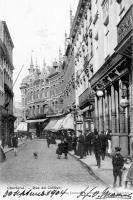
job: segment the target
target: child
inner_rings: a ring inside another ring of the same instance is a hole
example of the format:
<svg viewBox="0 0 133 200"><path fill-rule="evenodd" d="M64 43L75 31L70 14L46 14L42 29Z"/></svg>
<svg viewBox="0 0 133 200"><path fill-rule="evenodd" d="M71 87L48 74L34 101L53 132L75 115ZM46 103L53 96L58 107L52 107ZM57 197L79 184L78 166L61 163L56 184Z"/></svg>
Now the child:
<svg viewBox="0 0 133 200"><path fill-rule="evenodd" d="M117 176L119 177L119 186L121 186L122 180L122 176L124 163L124 159L120 152L121 150L121 148L119 147L115 147L115 153L113 157L112 158L113 171L114 181L114 185L113 183L114 187L116 186Z"/></svg>
<svg viewBox="0 0 133 200"><path fill-rule="evenodd" d="M59 159L60 159L63 151L63 141L61 139L61 143L59 143L56 151L57 157Z"/></svg>

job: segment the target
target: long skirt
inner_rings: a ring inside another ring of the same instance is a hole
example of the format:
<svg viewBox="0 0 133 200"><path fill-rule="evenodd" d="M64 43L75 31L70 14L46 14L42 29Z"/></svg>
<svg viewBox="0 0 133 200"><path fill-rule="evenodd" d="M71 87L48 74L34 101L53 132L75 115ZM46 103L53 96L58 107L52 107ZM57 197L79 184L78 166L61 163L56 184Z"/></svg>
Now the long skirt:
<svg viewBox="0 0 133 200"><path fill-rule="evenodd" d="M2 148L0 146L0 162L4 162L6 159L5 153L4 152Z"/></svg>
<svg viewBox="0 0 133 200"><path fill-rule="evenodd" d="M129 180L133 181L133 161L128 171L128 172L126 177L128 181Z"/></svg>
<svg viewBox="0 0 133 200"><path fill-rule="evenodd" d="M82 143L78 143L78 155L81 157L83 157L84 153L84 145Z"/></svg>

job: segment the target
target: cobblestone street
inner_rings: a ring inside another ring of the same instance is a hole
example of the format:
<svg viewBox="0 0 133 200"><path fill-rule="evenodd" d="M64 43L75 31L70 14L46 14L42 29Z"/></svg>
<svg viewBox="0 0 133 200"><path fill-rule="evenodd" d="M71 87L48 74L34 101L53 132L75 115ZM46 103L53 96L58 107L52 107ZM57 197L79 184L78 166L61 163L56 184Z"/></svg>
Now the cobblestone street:
<svg viewBox="0 0 133 200"><path fill-rule="evenodd" d="M62 159L57 159L57 157L55 153L56 149L56 145L52 145L48 148L45 140L35 140L31 141L19 148L17 157L14 157L13 152L8 153L7 160L6 162L0 164L0 176L1 178L0 183L5 185L18 184L23 184L25 185L30 184L43 185L54 184L64 186L68 185L69 186L73 185L76 186L85 186L89 184L92 185L100 186L100 182L97 181L81 164L81 163L76 160L72 157L68 155L68 160L64 159L64 156L62 156ZM36 152L34 151L38 152L38 159L34 159L33 156L33 152Z"/></svg>

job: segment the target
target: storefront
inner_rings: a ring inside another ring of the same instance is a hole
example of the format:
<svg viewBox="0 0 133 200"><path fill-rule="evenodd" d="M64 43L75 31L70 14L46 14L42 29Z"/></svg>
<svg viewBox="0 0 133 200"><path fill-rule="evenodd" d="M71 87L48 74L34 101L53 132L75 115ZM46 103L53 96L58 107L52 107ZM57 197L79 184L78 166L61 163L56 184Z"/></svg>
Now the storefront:
<svg viewBox="0 0 133 200"><path fill-rule="evenodd" d="M94 108L95 110L94 103L94 99L95 93L89 88L87 88L79 97L79 109L77 117L77 127L81 127L80 128L76 130L82 130L85 135L87 131L93 131L94 129ZM79 122L81 123L78 123Z"/></svg>
<svg viewBox="0 0 133 200"><path fill-rule="evenodd" d="M108 130L109 128L112 132L112 149L113 151L114 147L118 146L122 147L122 151L123 155L128 155L129 153L129 138L130 128L129 124L130 120L129 121L130 115L129 113L130 109L128 105L128 104L130 97L130 90L131 92L130 84L130 80L131 60L119 54L114 53L107 62L104 63L104 64L92 78L90 82L93 89L96 93L95 100L95 125L99 132Z"/></svg>
<svg viewBox="0 0 133 200"><path fill-rule="evenodd" d="M26 123L28 123L28 132L30 137L33 132L34 134L35 135L38 137L41 137L43 133L43 130L44 124L47 120L47 118L43 119L30 119L26 120Z"/></svg>

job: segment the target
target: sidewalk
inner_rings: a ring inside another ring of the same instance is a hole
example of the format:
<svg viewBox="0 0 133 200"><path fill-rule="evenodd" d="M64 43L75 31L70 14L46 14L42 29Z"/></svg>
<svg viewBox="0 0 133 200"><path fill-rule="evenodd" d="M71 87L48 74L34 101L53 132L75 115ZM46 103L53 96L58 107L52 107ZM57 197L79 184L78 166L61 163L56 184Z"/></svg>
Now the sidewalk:
<svg viewBox="0 0 133 200"><path fill-rule="evenodd" d="M110 187L114 186L113 185L113 174L112 159L110 157L106 156L104 161L101 161L101 168L98 168L96 164L95 154L94 156L94 154L90 155L92 156L88 155L82 159L79 159L79 156L74 155L74 152L72 151L68 153L71 153L69 154L73 156L78 160L84 165L86 165L87 168L88 166L88 168L96 178L100 179L103 183L104 184ZM129 164L125 164L123 165L127 168L126 169L123 173L123 185L124 187L124 183L127 172L131 164L131 163Z"/></svg>
<svg viewBox="0 0 133 200"><path fill-rule="evenodd" d="M13 147L10 148L7 146L4 147L4 152L7 153L8 153L8 152L13 150ZM18 147L24 144L25 144L26 140L24 138L23 140L19 140L18 143Z"/></svg>

